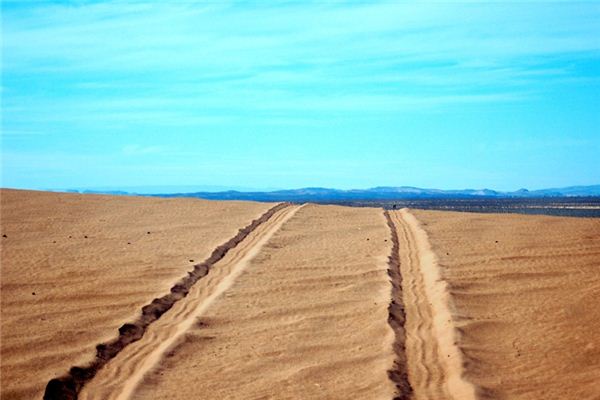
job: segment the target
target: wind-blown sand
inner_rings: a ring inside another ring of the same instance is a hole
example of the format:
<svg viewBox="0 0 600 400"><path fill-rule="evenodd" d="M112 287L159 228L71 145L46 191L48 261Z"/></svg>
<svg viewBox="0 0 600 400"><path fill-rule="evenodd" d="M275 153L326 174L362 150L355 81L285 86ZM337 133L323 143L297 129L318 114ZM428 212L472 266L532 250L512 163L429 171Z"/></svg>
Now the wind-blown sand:
<svg viewBox="0 0 600 400"><path fill-rule="evenodd" d="M462 333L458 344L466 356L466 379L480 388L479 398L510 399L600 399L600 219L443 212L410 210L423 224L442 268L442 275L448 282L458 325Z"/></svg>
<svg viewBox="0 0 600 400"><path fill-rule="evenodd" d="M196 321L214 301L233 285L236 279L248 266L250 260L257 255L260 250L275 232L297 211L299 207L288 207L279 211L271 218L251 232L242 243L230 250L226 256L212 267L207 278L193 286L189 294L174 305L173 309L149 327L142 338L125 349L106 365L86 387L80 395L81 399L110 399L129 398L146 373L159 364L167 351L185 335Z"/></svg>
<svg viewBox="0 0 600 400"><path fill-rule="evenodd" d="M96 376L85 381L80 399L182 399L193 398L240 399L467 399L599 399L600 391L600 219L401 210L384 213L382 209L236 202L213 202L191 199L174 200L2 190L1 310L1 399L41 398L50 379L65 375L71 366L88 366L96 354L96 345L116 340L118 328L141 317L141 309L157 297L176 292L176 303L146 327L143 334L103 362ZM200 274L184 297L177 283L196 267Z"/></svg>
<svg viewBox="0 0 600 400"><path fill-rule="evenodd" d="M165 199L65 194L9 190L2 190L0 194L2 235L1 274L1 399L26 399L41 398L48 380L67 372L72 365L84 365L94 357L96 345L114 338L120 325L135 320L142 306L156 297L168 293L171 286L191 269L193 264L207 258L214 248L236 234L238 230L273 205L248 202L214 202L192 199Z"/></svg>
<svg viewBox="0 0 600 400"><path fill-rule="evenodd" d="M181 342L170 350L158 368L149 375L134 394L135 399L208 397L218 399L257 399L262 398L297 399L319 398L392 399L395 387L388 378L387 371L391 366L393 334L387 322L390 289L387 273L387 257L390 251L389 233L381 210L307 205L295 213L249 263L231 286L207 308Z"/></svg>

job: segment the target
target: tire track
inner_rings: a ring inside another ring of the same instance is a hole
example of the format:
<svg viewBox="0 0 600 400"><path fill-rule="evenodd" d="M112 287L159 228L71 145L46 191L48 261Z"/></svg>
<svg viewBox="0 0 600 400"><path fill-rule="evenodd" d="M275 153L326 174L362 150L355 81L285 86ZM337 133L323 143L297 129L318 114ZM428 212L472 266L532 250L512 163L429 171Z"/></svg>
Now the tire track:
<svg viewBox="0 0 600 400"><path fill-rule="evenodd" d="M280 203L273 207L242 229L230 240L216 248L208 259L201 263L195 265L192 271L171 288L170 293L160 298L155 299L143 308L140 317L134 322L125 324L119 328L119 334L117 338L108 343L99 344L96 348L97 352L95 359L85 367L74 366L64 376L50 380L46 387L44 399L53 400L64 400L77 399L80 392L84 386L88 382L110 361L131 344L136 342L143 338L149 327L178 302L186 297L195 283L206 276L213 266L255 231L275 216L279 216L290 209L296 210L298 208L291 208L289 203Z"/></svg>
<svg viewBox="0 0 600 400"><path fill-rule="evenodd" d="M97 400L128 399L147 373L160 364L163 357L175 345L185 337L185 333L189 330L217 298L224 293L258 253L262 247L282 225L296 213L300 207L296 206L277 211L270 220L255 229L238 246L234 248L217 264L202 283L193 287L186 298L174 305L172 309L148 329L143 338L130 346L102 368L79 395L82 400Z"/></svg>
<svg viewBox="0 0 600 400"><path fill-rule="evenodd" d="M393 400L405 400L410 398L412 391L408 378L406 354L406 333L405 328L406 318L402 292L402 276L400 272L399 246L399 242L397 230L392 220L389 212L385 209L384 214L391 233L392 251L388 259L388 274L390 278L392 286L391 300L388 310L388 322L395 335L395 339L393 344L393 348L396 355L392 369L388 371L388 376L396 386L397 394Z"/></svg>
<svg viewBox="0 0 600 400"><path fill-rule="evenodd" d="M396 232L401 250L399 256L403 302L405 306L406 320L404 327L406 334L406 355L408 379L413 391L413 398L418 400L425 399L437 400L441 399L470 400L476 399L476 387L463 378L463 362L462 353L456 343L457 334L450 310L450 297L445 282L441 280L439 269L435 255L430 247L426 233L420 226L418 221L406 208L398 212L389 212L389 220Z"/></svg>

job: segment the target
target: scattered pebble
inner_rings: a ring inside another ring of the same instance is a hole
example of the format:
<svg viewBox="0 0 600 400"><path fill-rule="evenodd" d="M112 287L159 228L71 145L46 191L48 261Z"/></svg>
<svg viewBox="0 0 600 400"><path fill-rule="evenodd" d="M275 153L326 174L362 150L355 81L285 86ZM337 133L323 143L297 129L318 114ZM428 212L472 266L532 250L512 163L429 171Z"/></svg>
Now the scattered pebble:
<svg viewBox="0 0 600 400"><path fill-rule="evenodd" d="M369 241L371 239L368 238L365 240Z"/></svg>
<svg viewBox="0 0 600 400"><path fill-rule="evenodd" d="M148 230L147 234L151 234L150 230L149 232Z"/></svg>
<svg viewBox="0 0 600 400"><path fill-rule="evenodd" d="M33 293L31 294L35 296L37 294L35 292L31 292Z"/></svg>
<svg viewBox="0 0 600 400"><path fill-rule="evenodd" d="M130 243L132 242L127 242L128 245L132 244Z"/></svg>
<svg viewBox="0 0 600 400"><path fill-rule="evenodd" d="M189 262L194 262L194 260L192 259L190 259Z"/></svg>
<svg viewBox="0 0 600 400"><path fill-rule="evenodd" d="M7 235L5 234L2 235L3 238L7 238Z"/></svg>
<svg viewBox="0 0 600 400"><path fill-rule="evenodd" d="M87 235L83 235L85 236L83 237L87 239L89 237Z"/></svg>

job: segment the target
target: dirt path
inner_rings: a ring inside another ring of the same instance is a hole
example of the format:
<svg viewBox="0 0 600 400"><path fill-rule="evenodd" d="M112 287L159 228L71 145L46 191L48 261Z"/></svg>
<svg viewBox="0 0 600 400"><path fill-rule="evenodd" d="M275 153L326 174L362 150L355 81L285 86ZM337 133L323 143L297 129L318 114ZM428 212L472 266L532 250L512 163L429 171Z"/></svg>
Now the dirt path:
<svg viewBox="0 0 600 400"><path fill-rule="evenodd" d="M406 333L406 352L408 376L414 399L444 399L467 400L476 398L474 386L463 379L462 355L456 344L456 331L450 310L449 296L445 282L441 280L436 258L430 247L427 236L414 216L405 209L398 212L391 212L390 217L398 233L400 252L400 266L402 277L402 288L406 317L405 329Z"/></svg>
<svg viewBox="0 0 600 400"><path fill-rule="evenodd" d="M175 344L213 302L218 297L227 289L269 239L300 207L287 207L277 212L266 222L259 226L234 248L212 269L210 274L197 285L193 287L185 298L178 302L164 316L149 327L143 338L127 347L97 373L81 393L79 399L127 399L146 373L152 369L162 358L171 346Z"/></svg>

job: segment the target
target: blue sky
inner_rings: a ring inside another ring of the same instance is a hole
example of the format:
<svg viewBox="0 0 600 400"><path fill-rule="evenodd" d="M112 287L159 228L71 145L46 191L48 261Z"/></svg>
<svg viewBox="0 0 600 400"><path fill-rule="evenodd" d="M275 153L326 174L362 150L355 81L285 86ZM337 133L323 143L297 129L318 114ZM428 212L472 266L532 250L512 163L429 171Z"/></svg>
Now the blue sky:
<svg viewBox="0 0 600 400"><path fill-rule="evenodd" d="M600 2L427 2L399 1L387 2L297 1L275 2L179 1L155 3L86 1L52 2L2 2L2 186L26 188L123 187L157 185L197 185L262 188L290 188L310 186L353 188L408 185L449 189L489 187L502 190L600 184Z"/></svg>

